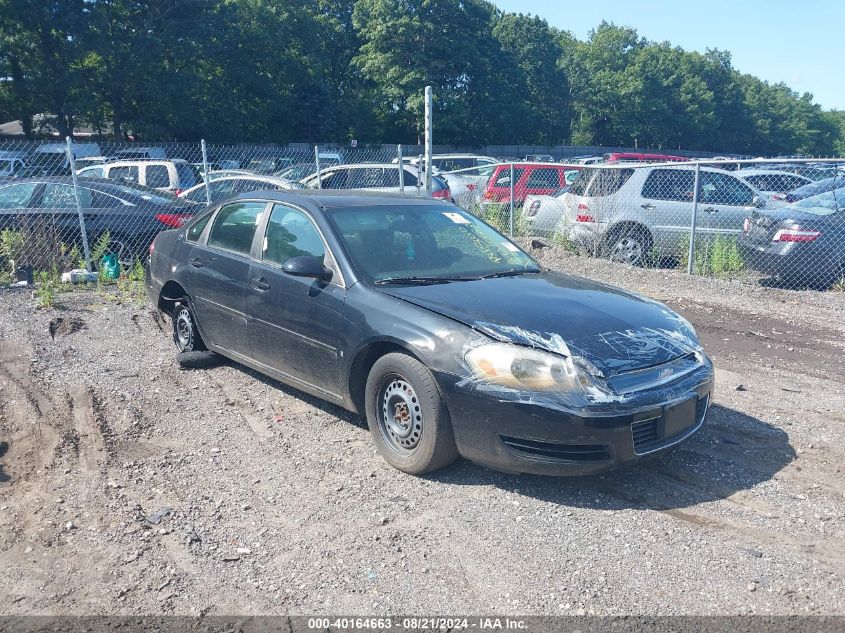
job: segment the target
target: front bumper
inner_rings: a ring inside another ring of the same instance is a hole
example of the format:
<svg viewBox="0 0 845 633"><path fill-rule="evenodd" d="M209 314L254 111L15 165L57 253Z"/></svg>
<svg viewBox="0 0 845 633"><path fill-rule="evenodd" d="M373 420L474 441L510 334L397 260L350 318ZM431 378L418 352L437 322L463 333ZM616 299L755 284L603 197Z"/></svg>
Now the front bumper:
<svg viewBox="0 0 845 633"><path fill-rule="evenodd" d="M545 402L500 397L465 386L460 378L449 374L437 374L449 410L458 449L463 457L494 469L510 472L550 475L588 475L635 463L668 450L692 436L704 423L712 397L714 378L712 365L708 360L704 365L674 383L642 393L624 403L570 410Z"/></svg>

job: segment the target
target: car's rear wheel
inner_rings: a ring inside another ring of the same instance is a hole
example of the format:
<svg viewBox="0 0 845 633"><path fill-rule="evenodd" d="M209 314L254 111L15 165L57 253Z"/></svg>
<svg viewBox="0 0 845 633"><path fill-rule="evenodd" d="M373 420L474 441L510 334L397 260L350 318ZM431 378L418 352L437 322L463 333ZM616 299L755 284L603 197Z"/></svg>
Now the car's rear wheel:
<svg viewBox="0 0 845 633"><path fill-rule="evenodd" d="M404 353L389 353L375 361L368 377L365 390L366 416L368 425L378 450L389 464L406 473L418 475L433 471L446 466L454 461L458 455L448 412L432 374L420 361Z"/></svg>
<svg viewBox="0 0 845 633"><path fill-rule="evenodd" d="M174 342L177 348L181 352L186 352L205 351L206 347L198 331L195 318L190 306L186 303L177 303L172 313L173 337Z"/></svg>
<svg viewBox="0 0 845 633"><path fill-rule="evenodd" d="M612 230L606 241L605 248L606 255L611 261L628 264L634 266L643 266L646 262L652 247L652 240L647 230L636 226L627 226Z"/></svg>

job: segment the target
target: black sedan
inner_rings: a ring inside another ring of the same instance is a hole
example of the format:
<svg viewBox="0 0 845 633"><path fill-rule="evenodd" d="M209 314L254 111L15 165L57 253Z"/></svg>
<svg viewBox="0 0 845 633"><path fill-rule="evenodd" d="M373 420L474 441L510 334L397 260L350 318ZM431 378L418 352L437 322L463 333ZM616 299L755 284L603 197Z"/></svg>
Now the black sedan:
<svg viewBox="0 0 845 633"><path fill-rule="evenodd" d="M421 474L447 465L459 455L504 471L567 475L593 473L656 454L690 437L704 422L713 389L714 371L688 322L662 304L612 287L544 270L515 244L469 213L445 202L407 196L345 192L273 192L253 192L219 203L182 229L162 232L154 242L148 266L147 289L154 305L172 316L174 341L181 351L209 349L288 384L365 416L377 447L388 463L405 472Z"/></svg>
<svg viewBox="0 0 845 633"><path fill-rule="evenodd" d="M745 221L739 244L740 251L744 260L751 268L793 284L825 288L845 276L845 187L801 200L788 206L769 210L754 211Z"/></svg>
<svg viewBox="0 0 845 633"><path fill-rule="evenodd" d="M91 245L108 230L110 238L110 247L125 265L145 257L152 239L162 230L179 227L196 212L197 206L174 196L141 186L104 179L80 179L79 184L79 200L88 239ZM72 176L8 180L0 183L0 229L23 230L47 235L55 233L63 244L80 244L81 232Z"/></svg>

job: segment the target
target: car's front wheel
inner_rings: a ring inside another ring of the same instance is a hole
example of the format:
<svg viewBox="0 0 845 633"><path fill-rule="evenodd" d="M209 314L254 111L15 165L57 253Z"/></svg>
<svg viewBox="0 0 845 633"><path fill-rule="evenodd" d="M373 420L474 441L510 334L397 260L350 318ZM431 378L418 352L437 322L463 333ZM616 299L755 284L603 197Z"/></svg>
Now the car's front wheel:
<svg viewBox="0 0 845 633"><path fill-rule="evenodd" d="M403 353L390 353L376 360L366 382L365 394L367 423L379 451L388 463L399 470L411 474L419 475L445 467L454 461L458 456L449 415L433 376L426 366L415 358Z"/></svg>
<svg viewBox="0 0 845 633"><path fill-rule="evenodd" d="M187 303L178 303L175 307L172 314L173 334L174 343L180 352L187 352L204 351L206 348L197 328L195 319L192 311Z"/></svg>

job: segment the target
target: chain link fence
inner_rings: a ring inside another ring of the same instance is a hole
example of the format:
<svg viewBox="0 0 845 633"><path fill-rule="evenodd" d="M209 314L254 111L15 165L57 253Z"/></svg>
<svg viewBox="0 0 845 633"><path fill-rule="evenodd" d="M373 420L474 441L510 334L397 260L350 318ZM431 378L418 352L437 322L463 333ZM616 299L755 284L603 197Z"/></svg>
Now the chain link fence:
<svg viewBox="0 0 845 633"><path fill-rule="evenodd" d="M538 236L584 255L645 267L679 268L695 275L710 275L790 288L845 289L845 161L838 159L736 159L694 162L674 159L659 163L623 162L593 164L520 162L444 173L456 202L506 233L517 236Z"/></svg>
<svg viewBox="0 0 845 633"><path fill-rule="evenodd" d="M580 160L537 155L530 161L504 162L498 157L467 153L433 154L430 191L426 187L422 147L382 146L366 147L185 144L97 143L40 143L0 142L0 284L31 277L38 271L64 272L81 269L117 274L137 270L157 232L181 226L209 203L240 193L272 189L364 189L443 199L474 213L504 233L515 236L537 236L587 256L601 257L637 266L674 267L699 275L712 275L785 286L842 289L845 263L845 161L809 159L752 160L744 159L688 161L682 156L665 156L660 163L625 162L625 154Z"/></svg>

